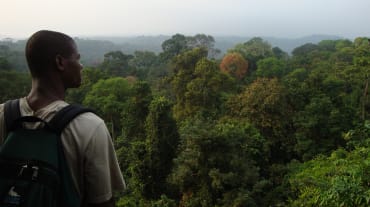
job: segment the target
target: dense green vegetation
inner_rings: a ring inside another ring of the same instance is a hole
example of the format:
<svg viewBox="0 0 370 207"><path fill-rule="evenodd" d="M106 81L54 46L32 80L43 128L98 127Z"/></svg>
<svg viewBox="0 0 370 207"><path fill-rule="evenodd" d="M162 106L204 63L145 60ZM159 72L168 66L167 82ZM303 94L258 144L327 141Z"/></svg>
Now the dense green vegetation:
<svg viewBox="0 0 370 207"><path fill-rule="evenodd" d="M222 59L217 58L214 38L206 35L186 36L177 34L162 43L162 52L157 54L149 51L138 51L133 54L126 54L119 50L107 52L96 67L85 68L83 72L83 84L81 88L68 91L68 102L81 103L95 109L105 120L114 140L121 167L129 189L118 196L118 206L189 207L295 206L370 206L370 103L368 95L370 66L370 45L368 39L360 37L353 40L325 40L316 44L308 43L295 48L291 55L257 37L229 49ZM25 95L30 87L28 74L16 72L9 63L13 52L5 45L0 46L0 97L2 102L8 99Z"/></svg>

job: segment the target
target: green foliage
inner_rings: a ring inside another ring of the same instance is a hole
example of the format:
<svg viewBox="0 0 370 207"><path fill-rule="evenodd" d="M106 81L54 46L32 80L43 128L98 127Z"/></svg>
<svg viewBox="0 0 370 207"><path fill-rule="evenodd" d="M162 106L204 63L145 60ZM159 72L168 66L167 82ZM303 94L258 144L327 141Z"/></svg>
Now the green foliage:
<svg viewBox="0 0 370 207"><path fill-rule="evenodd" d="M186 116L193 116L196 114L201 114L206 117L215 117L215 114L220 114L220 110L222 105L223 97L225 93L231 91L233 80L229 76L219 72L217 65L213 62L206 59L201 59L195 67L194 78L186 85L185 100L183 104L185 108L182 109L182 113Z"/></svg>
<svg viewBox="0 0 370 207"><path fill-rule="evenodd" d="M66 100L71 103L75 103L82 104L83 101L88 92L92 89L92 86L100 80L103 80L108 78L108 74L106 72L99 69L89 68L84 68L82 72L82 83L80 87L75 89L69 89L67 92Z"/></svg>
<svg viewBox="0 0 370 207"><path fill-rule="evenodd" d="M289 55L281 49L278 47L273 47L272 50L273 56L279 59L286 60L290 59L289 58Z"/></svg>
<svg viewBox="0 0 370 207"><path fill-rule="evenodd" d="M200 60L206 57L207 53L204 49L196 48L192 50L184 53L174 58L173 63L173 68L174 74L170 81L172 88L173 93L175 96L177 104L174 107L174 116L178 119L183 116L182 108L184 108L185 100L185 94L187 91L187 85L194 77L195 67ZM178 108L179 110L175 109Z"/></svg>
<svg viewBox="0 0 370 207"><path fill-rule="evenodd" d="M161 195L160 199L159 200L149 201L145 201L141 198L140 197L128 196L123 197L116 203L117 207L149 207L147 206L154 207L177 207L176 202L165 195Z"/></svg>
<svg viewBox="0 0 370 207"><path fill-rule="evenodd" d="M234 120L226 119L217 123L207 121L203 119L196 118L185 121L180 131L181 140L179 156L175 160L175 167L171 177L171 182L179 187L181 195L180 206L246 206L255 202L250 196L254 185L258 182L259 176L259 170L253 158L258 157L264 154L264 140L258 133L256 129L246 122L241 122Z"/></svg>
<svg viewBox="0 0 370 207"><path fill-rule="evenodd" d="M152 96L150 87L148 83L143 81L137 81L131 86L130 91L129 97L127 97L126 103L121 114L122 132L121 137L126 140L137 140L144 141L145 139L144 127L146 118L149 112L149 106L152 100Z"/></svg>
<svg viewBox="0 0 370 207"><path fill-rule="evenodd" d="M10 70L11 66L7 59L3 57L0 56L0 71L3 70Z"/></svg>
<svg viewBox="0 0 370 207"><path fill-rule="evenodd" d="M369 137L370 137L370 121L368 120L366 120L362 123L358 123L354 128L343 134L343 137L346 142L346 147L351 150L356 149L354 148L365 147L370 146L370 139L365 139Z"/></svg>
<svg viewBox="0 0 370 207"><path fill-rule="evenodd" d="M187 50L188 48L185 36L180 34L176 34L171 37L172 38L163 42L162 45L163 53L161 53L162 59L163 61L167 61L183 52Z"/></svg>
<svg viewBox="0 0 370 207"><path fill-rule="evenodd" d="M310 92L310 90L303 81L307 79L309 73L306 69L302 68L298 68L283 77L282 82L282 83L285 87L287 95L287 101L290 106L292 106L292 111L297 111L303 108L308 102L308 95Z"/></svg>
<svg viewBox="0 0 370 207"><path fill-rule="evenodd" d="M172 161L175 156L179 140L179 137L176 124L170 113L171 109L171 105L168 100L163 97L158 97L152 101L149 107L149 113L145 123L146 141L147 155L149 162L149 166L148 167L151 173L150 177L144 178L147 184L144 196L150 198L155 198L163 193L172 194L168 191L170 186L165 182L172 168Z"/></svg>
<svg viewBox="0 0 370 207"><path fill-rule="evenodd" d="M257 64L256 76L258 77L262 77L271 78L276 77L280 78L287 73L288 69L287 66L286 61L273 57L269 57L258 61Z"/></svg>
<svg viewBox="0 0 370 207"><path fill-rule="evenodd" d="M292 171L289 177L289 181L291 185L292 190L296 193L295 197L291 199L290 204L292 206L316 206L320 207L343 206L350 207L369 206L370 204L369 176L370 164L370 152L369 148L358 148L351 152L348 152L342 149L335 150L329 157L320 156L313 160L300 164L292 164Z"/></svg>
<svg viewBox="0 0 370 207"><path fill-rule="evenodd" d="M228 104L231 116L241 119L246 119L257 128L262 135L266 138L266 143L269 147L269 156L267 157L269 164L263 163L267 174L270 173L268 168L274 163L286 162L295 156L294 149L296 140L295 140L291 130L292 126L292 115L291 106L288 105L287 96L283 85L279 82L277 78L270 79L264 78L258 78L253 83L246 87L244 91L238 95L229 99Z"/></svg>
<svg viewBox="0 0 370 207"><path fill-rule="evenodd" d="M302 156L304 160L312 159L316 154L325 153L333 149L337 146L337 142L341 139L340 132L332 131L331 123L341 120L339 117L340 115L336 110L328 97L324 96L322 97L316 97L312 99L310 103L306 105L305 110L300 113L295 121L295 124L297 128L296 137L297 135L297 142L296 149L298 153Z"/></svg>
<svg viewBox="0 0 370 207"><path fill-rule="evenodd" d="M177 148L179 136L177 132L176 124L171 115L171 105L169 101L163 97L154 98L153 100L148 99L148 84L138 82L133 87L133 94L130 98L129 103L124 111L122 123L124 127L122 135L117 140L117 155L126 176L131 184L131 190L128 196L137 199L141 198L144 204L136 204L139 206L157 205L164 203L169 206L173 205L173 201L160 195L173 195L172 186L165 181L172 168L172 162ZM130 204L130 199L124 201L126 206Z"/></svg>
<svg viewBox="0 0 370 207"><path fill-rule="evenodd" d="M15 42L11 41L4 40L6 41L0 41L0 71L3 70L14 70L18 72L27 72L27 66L26 59L24 53L25 42L23 41L19 41Z"/></svg>
<svg viewBox="0 0 370 207"><path fill-rule="evenodd" d="M119 196L118 206L145 207L149 206L186 207L295 206L369 206L369 169L370 103L369 99L370 49L368 38L362 37L353 40L326 40L315 44L309 43L296 48L290 56L279 48L274 47L260 38L254 38L229 50L242 56L239 73L225 73L221 61L214 59L217 53L213 36L201 34L190 36L177 34L162 43L163 53L157 54L147 51L136 51L131 55L125 54L115 47L113 52L107 52L99 69L87 68L83 70L83 83L79 89L69 90L66 98L68 102L81 103L93 108L105 120L112 135L120 165L128 186L126 193ZM0 42L0 95L2 101L26 95L30 87L30 75L16 72L22 69L21 51L25 42L9 42ZM110 44L106 42L101 45L103 50Z"/></svg>
<svg viewBox="0 0 370 207"><path fill-rule="evenodd" d="M119 77L116 77L103 80L103 79L100 80L92 86L91 90L87 93L85 98L83 104L95 110L107 121L110 126L110 131L114 139L120 131L122 127L120 123L120 117L116 114L120 114L123 110L126 104L126 102L130 94L130 86L127 80Z"/></svg>
<svg viewBox="0 0 370 207"><path fill-rule="evenodd" d="M284 123L282 117L288 116L289 112L289 107L286 103L286 99L283 86L276 78L272 79L262 78L257 79L251 84L240 94L237 97L230 99L229 104L230 110L232 115L238 117L244 117L250 120L256 127L260 129L262 133L266 133L266 135L270 135L278 133L282 131L284 127Z"/></svg>
<svg viewBox="0 0 370 207"><path fill-rule="evenodd" d="M313 51L318 49L318 46L316 44L310 43L306 43L308 44L305 44L296 48L292 51L292 54L295 56L303 56L301 57L305 56Z"/></svg>
<svg viewBox="0 0 370 207"><path fill-rule="evenodd" d="M198 34L194 36L185 36L181 34L175 34L169 39L163 42L162 45L163 52L160 55L162 61L167 62L178 55L187 51L193 50L193 49L197 48L201 48L206 51L208 55L212 58L213 58L219 54L220 52L219 50L214 48L215 41L213 37L209 35L202 34Z"/></svg>
<svg viewBox="0 0 370 207"><path fill-rule="evenodd" d="M353 127L353 121L356 108L348 104L348 90L346 82L347 81L329 73L326 68L319 67L314 69L302 83L300 89L306 91L305 95L306 95L302 102L302 108L297 111L294 120L294 125L296 129L296 133L295 133L297 141L296 149L299 155L305 160L311 159L316 155L320 153L327 153L336 148L344 145L342 134Z"/></svg>
<svg viewBox="0 0 370 207"><path fill-rule="evenodd" d="M30 75L27 73L23 73L12 71L1 71L0 69L0 103L2 103L8 100L26 96L28 93L31 87L31 82Z"/></svg>
<svg viewBox="0 0 370 207"><path fill-rule="evenodd" d="M175 207L177 206L175 201L171 199L170 200L167 196L163 195L162 195L160 199L161 200L153 201L151 205L153 207Z"/></svg>
<svg viewBox="0 0 370 207"><path fill-rule="evenodd" d="M240 53L248 62L249 64L249 68L253 71L256 69L257 63L260 60L267 57L271 57L273 54L272 49L270 44L259 37L255 37L242 44L238 44L232 49L228 51L229 53L234 52Z"/></svg>
<svg viewBox="0 0 370 207"><path fill-rule="evenodd" d="M208 57L213 58L215 58L220 52L220 50L214 48L215 42L214 38L212 36L203 34L196 34L195 36L191 37L187 37L187 44L189 48L203 48L207 50L208 52Z"/></svg>
<svg viewBox="0 0 370 207"><path fill-rule="evenodd" d="M108 74L115 76L126 76L131 75L135 72L129 66L129 60L133 58L133 56L131 55L127 55L123 53L120 51L113 51L105 54L103 63L98 67L101 68L101 69L107 71Z"/></svg>
<svg viewBox="0 0 370 207"><path fill-rule="evenodd" d="M154 52L146 51L136 51L134 52L134 56L133 58L129 60L129 68L134 68L133 72L135 76L142 80L150 80L165 76L168 72L166 67L164 63L163 65L160 60L160 56L157 56Z"/></svg>

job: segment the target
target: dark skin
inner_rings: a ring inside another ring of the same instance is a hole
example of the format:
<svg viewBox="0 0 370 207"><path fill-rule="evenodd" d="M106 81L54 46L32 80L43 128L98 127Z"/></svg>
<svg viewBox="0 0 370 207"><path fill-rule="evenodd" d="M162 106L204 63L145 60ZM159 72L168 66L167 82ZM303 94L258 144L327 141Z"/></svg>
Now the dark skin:
<svg viewBox="0 0 370 207"><path fill-rule="evenodd" d="M66 91L62 84L60 82L59 77L58 79L56 75L49 75L51 76L47 76L44 78L33 78L32 81L32 87L30 92L27 97L27 100L30 107L35 111L36 111L42 108L55 101L60 100L64 100Z"/></svg>
<svg viewBox="0 0 370 207"><path fill-rule="evenodd" d="M66 91L68 88L77 87L81 84L80 81L80 77L76 79L70 77L81 75L80 72L82 70L82 66L79 62L79 55L76 48L74 52L71 57L66 58L59 55L55 56L55 66L51 66L44 69L45 73L36 77L32 77L32 86L31 90L27 96L27 101L32 110L36 111L50 104L55 101L60 100L64 100L66 95ZM86 207L114 207L115 205L113 198L105 202L96 204L86 204L82 206ZM73 47L77 48L73 42Z"/></svg>
<svg viewBox="0 0 370 207"><path fill-rule="evenodd" d="M74 48L71 57L66 58L58 54L55 58L55 64L44 69L44 73L37 76L32 76L32 85L31 90L27 97L28 104L34 111L38 110L57 100L65 100L66 90L72 86L71 80L68 79L68 75L70 75L70 71L76 70L75 76L81 76L82 65L79 62L80 55L77 51L75 43L71 43L72 48ZM77 87L82 83L80 82L78 83L74 83L75 87ZM71 65L70 61L75 61L75 65ZM81 77L78 79L81 80Z"/></svg>

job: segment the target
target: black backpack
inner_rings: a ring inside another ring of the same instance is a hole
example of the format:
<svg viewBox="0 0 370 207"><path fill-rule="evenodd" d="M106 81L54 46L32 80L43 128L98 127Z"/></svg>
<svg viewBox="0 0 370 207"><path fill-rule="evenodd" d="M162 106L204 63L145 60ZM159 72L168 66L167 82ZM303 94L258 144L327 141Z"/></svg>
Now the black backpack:
<svg viewBox="0 0 370 207"><path fill-rule="evenodd" d="M4 109L4 118L7 135L5 140L0 147L0 207L13 207L17 206L32 207L52 207L56 206L71 207L78 207L82 204L71 177L69 169L66 162L60 137L63 130L69 122L81 113L92 112L90 109L84 108L78 105L68 105L59 111L49 123L37 117L31 116L20 116L19 99L5 102ZM41 127L34 129L27 129L23 125L28 122L42 122Z"/></svg>

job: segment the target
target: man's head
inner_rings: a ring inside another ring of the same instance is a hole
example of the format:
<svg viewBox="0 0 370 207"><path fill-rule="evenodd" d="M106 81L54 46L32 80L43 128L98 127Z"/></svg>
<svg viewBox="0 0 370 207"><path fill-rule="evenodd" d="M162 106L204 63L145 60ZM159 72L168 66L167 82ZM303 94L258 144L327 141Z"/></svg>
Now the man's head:
<svg viewBox="0 0 370 207"><path fill-rule="evenodd" d="M66 85L66 88L79 86L80 83L71 83L74 81L81 82L80 71L82 67L79 61L80 56L77 50L76 44L72 38L65 34L59 32L44 30L42 30L35 33L28 39L25 50L27 62L32 76L33 78L37 78L44 77L54 71L59 71L63 80Z"/></svg>

